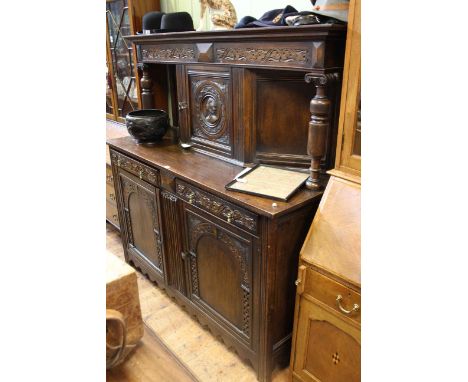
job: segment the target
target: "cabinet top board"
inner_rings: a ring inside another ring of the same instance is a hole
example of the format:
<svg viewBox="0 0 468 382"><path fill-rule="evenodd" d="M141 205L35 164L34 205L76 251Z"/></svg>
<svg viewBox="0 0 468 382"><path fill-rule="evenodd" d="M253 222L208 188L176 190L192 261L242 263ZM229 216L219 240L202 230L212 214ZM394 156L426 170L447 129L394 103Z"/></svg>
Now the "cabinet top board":
<svg viewBox="0 0 468 382"><path fill-rule="evenodd" d="M304 188L300 190L287 202L275 201L265 198L226 190L225 185L234 179L243 169L242 167L192 151L185 151L175 144L165 139L151 147L137 144L131 137L122 137L106 141L109 146L124 154L128 155L162 171L166 171L178 178L189 182L211 193L242 206L256 213L272 218L278 217L308 204L313 200L321 197L322 192L308 190Z"/></svg>

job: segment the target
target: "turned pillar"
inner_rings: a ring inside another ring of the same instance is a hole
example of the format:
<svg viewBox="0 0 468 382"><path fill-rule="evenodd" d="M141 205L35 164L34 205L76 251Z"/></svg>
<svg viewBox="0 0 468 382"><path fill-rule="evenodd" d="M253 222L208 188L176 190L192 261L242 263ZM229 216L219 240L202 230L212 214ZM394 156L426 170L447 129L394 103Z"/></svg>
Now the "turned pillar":
<svg viewBox="0 0 468 382"><path fill-rule="evenodd" d="M139 64L139 68L141 69L142 73L142 77L140 81L141 89L142 109L150 109L154 108L154 100L152 90L152 81L149 72L149 68L148 64Z"/></svg>
<svg viewBox="0 0 468 382"><path fill-rule="evenodd" d="M320 182L320 163L322 158L326 152L326 147L327 133L329 129L329 119L331 102L327 96L327 86L331 83L335 82L339 77L338 73L324 74L319 74L307 73L305 76L305 82L314 84L316 88L316 93L310 103L311 118L309 122L307 151L311 158L310 175L306 182L306 188L313 190L319 190L323 188Z"/></svg>

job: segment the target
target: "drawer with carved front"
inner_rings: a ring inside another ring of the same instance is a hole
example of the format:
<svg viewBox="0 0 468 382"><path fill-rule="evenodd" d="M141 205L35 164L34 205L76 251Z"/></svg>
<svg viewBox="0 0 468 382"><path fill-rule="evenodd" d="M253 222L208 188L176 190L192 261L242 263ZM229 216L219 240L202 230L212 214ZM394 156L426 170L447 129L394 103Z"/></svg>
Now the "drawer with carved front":
<svg viewBox="0 0 468 382"><path fill-rule="evenodd" d="M111 150L111 158L112 164L138 177L143 180L156 186L158 186L160 182L159 179L159 170L150 167L145 165L138 161L124 155L115 151Z"/></svg>
<svg viewBox="0 0 468 382"><path fill-rule="evenodd" d="M179 197L189 203L204 210L205 211L237 227L256 233L258 229L258 216L253 213L224 200L209 193L201 190L196 187L178 179L176 179L176 192Z"/></svg>

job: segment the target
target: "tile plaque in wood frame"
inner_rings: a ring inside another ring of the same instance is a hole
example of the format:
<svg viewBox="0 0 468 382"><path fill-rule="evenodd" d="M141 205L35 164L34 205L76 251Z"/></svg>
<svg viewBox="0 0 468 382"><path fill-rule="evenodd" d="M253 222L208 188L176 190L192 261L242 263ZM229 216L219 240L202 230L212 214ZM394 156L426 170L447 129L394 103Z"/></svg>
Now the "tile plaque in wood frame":
<svg viewBox="0 0 468 382"><path fill-rule="evenodd" d="M286 201L304 184L308 177L307 173L266 165L257 165L243 173L242 172L231 182L226 185L227 190L245 193L269 198L277 200Z"/></svg>

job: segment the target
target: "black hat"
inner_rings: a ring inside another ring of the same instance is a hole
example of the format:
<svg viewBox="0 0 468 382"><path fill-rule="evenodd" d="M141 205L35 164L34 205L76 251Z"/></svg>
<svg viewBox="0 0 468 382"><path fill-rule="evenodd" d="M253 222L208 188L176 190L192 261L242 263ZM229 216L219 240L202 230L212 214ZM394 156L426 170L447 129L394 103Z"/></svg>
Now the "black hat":
<svg viewBox="0 0 468 382"><path fill-rule="evenodd" d="M267 12L261 17L257 20L251 16L247 16L241 19L238 24L236 24L235 28L257 27L280 26L286 26L285 18L289 16L298 14L298 12L293 6L288 5L283 9L275 9Z"/></svg>
<svg viewBox="0 0 468 382"><path fill-rule="evenodd" d="M194 31L193 21L190 14L186 12L175 12L173 13L166 14L162 17L161 24L161 32L173 32L190 31Z"/></svg>
<svg viewBox="0 0 468 382"><path fill-rule="evenodd" d="M177 12L165 14L164 12L149 12L144 15L142 19L142 24L143 34L164 33L171 32L194 31L193 22L192 18L189 13L185 12Z"/></svg>

